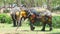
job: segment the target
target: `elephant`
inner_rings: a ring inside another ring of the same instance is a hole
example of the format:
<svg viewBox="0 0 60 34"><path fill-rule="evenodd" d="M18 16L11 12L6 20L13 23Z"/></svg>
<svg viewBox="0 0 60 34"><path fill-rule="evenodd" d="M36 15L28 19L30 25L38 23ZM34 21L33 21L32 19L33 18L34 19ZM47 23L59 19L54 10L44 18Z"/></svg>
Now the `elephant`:
<svg viewBox="0 0 60 34"><path fill-rule="evenodd" d="M32 31L35 29L34 24L37 20L38 18L41 23L42 21L43 26L41 31L45 31L45 27L47 23L48 24L50 28L49 30L51 31L52 29L52 16L51 11L48 10L44 8L31 8L30 11L31 13L29 17L30 19L30 27Z"/></svg>
<svg viewBox="0 0 60 34"><path fill-rule="evenodd" d="M33 31L35 29L34 24L37 20L38 18L41 23L42 21L43 26L41 31L45 31L45 27L47 23L48 24L50 28L49 30L51 31L52 29L52 15L50 11L44 8L38 8L40 7L36 8L34 8L36 7L27 9L23 10L19 11L21 12L16 12L15 15L18 22L19 20L18 25L19 27L19 22L21 27L21 21L23 17L25 21L26 18L28 18L30 22L29 25L30 23L30 29Z"/></svg>

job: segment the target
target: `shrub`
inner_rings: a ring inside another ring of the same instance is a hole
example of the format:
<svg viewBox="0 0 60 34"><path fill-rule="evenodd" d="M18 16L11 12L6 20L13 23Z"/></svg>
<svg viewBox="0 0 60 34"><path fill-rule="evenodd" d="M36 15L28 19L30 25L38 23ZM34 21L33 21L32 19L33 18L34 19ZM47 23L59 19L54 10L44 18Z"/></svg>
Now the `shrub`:
<svg viewBox="0 0 60 34"><path fill-rule="evenodd" d="M2 12L6 13L9 13L10 11L7 9Z"/></svg>
<svg viewBox="0 0 60 34"><path fill-rule="evenodd" d="M9 16L5 13L1 14L0 15L0 23L12 23L11 18L10 16Z"/></svg>
<svg viewBox="0 0 60 34"><path fill-rule="evenodd" d="M60 16L53 16L52 21L52 23L53 27L58 28L60 28Z"/></svg>

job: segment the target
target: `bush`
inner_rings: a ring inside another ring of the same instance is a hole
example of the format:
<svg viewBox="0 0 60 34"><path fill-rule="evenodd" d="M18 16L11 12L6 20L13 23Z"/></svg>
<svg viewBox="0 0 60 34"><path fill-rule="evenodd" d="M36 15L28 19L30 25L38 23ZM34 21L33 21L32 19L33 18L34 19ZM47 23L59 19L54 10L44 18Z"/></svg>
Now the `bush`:
<svg viewBox="0 0 60 34"><path fill-rule="evenodd" d="M52 21L52 23L53 27L58 28L60 28L60 16L53 16Z"/></svg>
<svg viewBox="0 0 60 34"><path fill-rule="evenodd" d="M2 14L0 14L0 23L12 23L11 18L11 17L4 13Z"/></svg>
<svg viewBox="0 0 60 34"><path fill-rule="evenodd" d="M9 13L10 11L7 9L2 12L6 13Z"/></svg>

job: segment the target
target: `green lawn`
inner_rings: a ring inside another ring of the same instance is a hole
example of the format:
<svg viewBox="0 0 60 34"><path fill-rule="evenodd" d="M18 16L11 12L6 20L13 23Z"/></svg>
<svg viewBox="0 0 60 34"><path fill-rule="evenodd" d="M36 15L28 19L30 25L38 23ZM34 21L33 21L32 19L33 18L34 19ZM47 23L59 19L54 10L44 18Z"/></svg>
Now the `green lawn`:
<svg viewBox="0 0 60 34"><path fill-rule="evenodd" d="M58 27L57 29L55 28L54 27L52 31L48 31L48 29L50 28L46 27L46 31L41 31L41 27L42 29L41 25L40 27L36 27L34 31L31 31L29 26L27 25L22 25L22 27L19 27L16 32L16 28L18 27L12 27L12 24L1 24L0 22L0 34L60 34L60 29Z"/></svg>

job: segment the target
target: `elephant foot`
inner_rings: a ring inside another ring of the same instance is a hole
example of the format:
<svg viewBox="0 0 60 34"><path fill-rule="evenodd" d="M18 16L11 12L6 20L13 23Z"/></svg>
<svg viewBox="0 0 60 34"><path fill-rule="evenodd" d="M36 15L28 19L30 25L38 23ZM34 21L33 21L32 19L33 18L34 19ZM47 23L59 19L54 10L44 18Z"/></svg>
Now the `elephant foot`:
<svg viewBox="0 0 60 34"><path fill-rule="evenodd" d="M34 31L35 27L31 27L31 31Z"/></svg>
<svg viewBox="0 0 60 34"><path fill-rule="evenodd" d="M12 26L15 27L17 26Z"/></svg>
<svg viewBox="0 0 60 34"><path fill-rule="evenodd" d="M45 31L45 29L40 30L43 31Z"/></svg>
<svg viewBox="0 0 60 34"><path fill-rule="evenodd" d="M49 31L52 31L52 29L51 27Z"/></svg>
<svg viewBox="0 0 60 34"><path fill-rule="evenodd" d="M18 25L18 27L21 27L21 25Z"/></svg>

